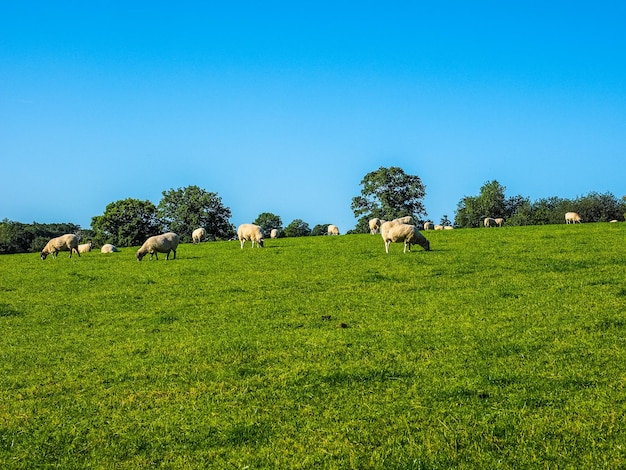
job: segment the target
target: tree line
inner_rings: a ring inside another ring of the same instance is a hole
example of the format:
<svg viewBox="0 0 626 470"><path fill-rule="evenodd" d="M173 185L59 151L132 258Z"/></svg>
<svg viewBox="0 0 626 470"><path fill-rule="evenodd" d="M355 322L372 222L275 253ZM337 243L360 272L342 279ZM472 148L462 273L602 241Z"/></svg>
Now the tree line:
<svg viewBox="0 0 626 470"><path fill-rule="evenodd" d="M103 214L92 217L91 229L83 229L78 225L69 223L47 224L25 224L4 219L0 224L0 254L31 252L40 251L49 239L65 233L75 233L82 239L90 239L96 246L110 243L121 247L141 245L149 236L167 231L176 231L183 243L191 242L191 230L204 226L208 240L227 240L236 237L236 229L230 221L231 211L216 193L207 191L195 185L162 192L162 200L156 205L149 201L129 198L108 204ZM477 196L464 196L457 205L454 226L461 228L479 227L485 217L503 217L508 225L530 225L564 223L564 214L571 211L579 213L585 222L624 220L626 209L626 196L619 200L611 193L601 194L593 192L572 200L555 197L545 198L534 201L522 196L505 197L505 186L495 180L484 183ZM429 220L423 202L427 190L418 176L406 174L400 167L382 167L366 174L360 183L362 188L360 194L352 199L351 208L357 221L356 227L346 233L369 233L368 221L373 218L390 220L410 214L419 225ZM275 214L263 211L253 222L261 227L267 237L274 228L280 236L290 237L326 235L328 224L318 224L311 229L303 219L296 219L284 227L281 218ZM453 225L445 214L438 224Z"/></svg>
<svg viewBox="0 0 626 470"><path fill-rule="evenodd" d="M505 188L497 180L484 183L478 196L465 196L458 202L454 225L463 228L480 227L485 217L501 217L506 220L506 224L515 226L526 225L539 225L565 223L564 217L566 212L577 212L584 222L608 222L612 220L623 220L626 216L626 196L619 199L610 193L601 194L594 192L571 199L556 197L541 198L532 202L530 198L519 196L505 197Z"/></svg>

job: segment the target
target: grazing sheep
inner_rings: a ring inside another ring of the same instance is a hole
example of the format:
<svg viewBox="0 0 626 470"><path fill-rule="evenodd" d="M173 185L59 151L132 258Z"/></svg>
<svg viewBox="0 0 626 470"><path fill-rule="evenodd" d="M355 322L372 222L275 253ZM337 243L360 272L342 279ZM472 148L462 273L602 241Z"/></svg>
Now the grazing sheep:
<svg viewBox="0 0 626 470"><path fill-rule="evenodd" d="M273 238L271 239L278 238L278 230L276 229L272 229L270 233L270 237Z"/></svg>
<svg viewBox="0 0 626 470"><path fill-rule="evenodd" d="M253 224L241 224L238 228L237 232L241 247L243 250L245 241L251 241L253 249L256 241L258 247L263 248L264 244L263 235L261 227Z"/></svg>
<svg viewBox="0 0 626 470"><path fill-rule="evenodd" d="M389 251L389 246L391 242L404 242L404 253L408 250L410 253L411 244L418 244L428 252L430 249L429 241L422 235L414 225L402 224L391 222L386 222L381 225L381 235L385 243L385 249L387 254Z"/></svg>
<svg viewBox="0 0 626 470"><path fill-rule="evenodd" d="M432 230L434 228L434 224L431 222L425 222L424 225L424 230Z"/></svg>
<svg viewBox="0 0 626 470"><path fill-rule="evenodd" d="M496 225L501 228L504 222L504 219L502 218L495 218L494 220Z"/></svg>
<svg viewBox="0 0 626 470"><path fill-rule="evenodd" d="M111 244L106 244L101 247L101 253L110 253L117 252L119 251L117 247Z"/></svg>
<svg viewBox="0 0 626 470"><path fill-rule="evenodd" d="M91 240L87 243L78 245L78 251L79 253L83 253L92 251L92 242Z"/></svg>
<svg viewBox="0 0 626 470"><path fill-rule="evenodd" d="M435 225L434 228L434 230L443 230L444 228L444 226L442 225Z"/></svg>
<svg viewBox="0 0 626 470"><path fill-rule="evenodd" d="M374 235L375 234L379 233L381 224L381 220L378 218L374 218L370 220L369 219L368 225L369 223L370 234Z"/></svg>
<svg viewBox="0 0 626 470"><path fill-rule="evenodd" d="M49 240L41 252L41 259L44 260L51 253L53 258L56 258L58 251L70 251L70 259L74 250L80 258L80 253L78 249L78 237L74 234L66 234Z"/></svg>
<svg viewBox="0 0 626 470"><path fill-rule="evenodd" d="M329 224L327 230L328 235L339 235L339 232L338 227L332 224Z"/></svg>
<svg viewBox="0 0 626 470"><path fill-rule="evenodd" d="M392 222L402 224L411 224L413 223L413 219L412 216L405 216L403 217L397 218L392 221Z"/></svg>
<svg viewBox="0 0 626 470"><path fill-rule="evenodd" d="M203 227L195 229L192 233L192 242L195 244L199 244L206 235L206 232L204 228L201 228Z"/></svg>
<svg viewBox="0 0 626 470"><path fill-rule="evenodd" d="M496 225L496 223L495 219L488 217L484 219L484 227L491 227Z"/></svg>
<svg viewBox="0 0 626 470"><path fill-rule="evenodd" d="M150 253L150 261L154 255L158 261L158 252L166 253L166 260L170 259L168 254L172 251L174 255L172 259L176 259L176 252L179 242L179 236L175 233L170 232L163 234L149 237L136 254L137 260L141 261L146 254Z"/></svg>
<svg viewBox="0 0 626 470"><path fill-rule="evenodd" d="M579 214L575 212L567 212L565 215L566 224L575 223L580 223L583 221L582 220Z"/></svg>

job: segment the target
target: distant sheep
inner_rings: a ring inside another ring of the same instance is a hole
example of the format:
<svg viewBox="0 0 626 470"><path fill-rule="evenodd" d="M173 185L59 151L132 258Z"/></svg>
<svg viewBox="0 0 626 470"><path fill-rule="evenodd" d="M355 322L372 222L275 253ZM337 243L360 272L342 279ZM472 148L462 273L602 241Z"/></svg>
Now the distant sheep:
<svg viewBox="0 0 626 470"><path fill-rule="evenodd" d="M611 223L616 223L619 221L616 219L614 219L609 222Z"/></svg>
<svg viewBox="0 0 626 470"><path fill-rule="evenodd" d="M106 244L101 247L101 253L108 253L119 252L118 248L115 246L111 244Z"/></svg>
<svg viewBox="0 0 626 470"><path fill-rule="evenodd" d="M328 235L339 235L339 231L338 227L332 224L329 224L327 230Z"/></svg>
<svg viewBox="0 0 626 470"><path fill-rule="evenodd" d="M495 218L494 220L496 225L501 228L504 222L504 219L502 218Z"/></svg>
<svg viewBox="0 0 626 470"><path fill-rule="evenodd" d="M179 242L179 236L175 233L169 232L164 234L153 236L148 238L137 252L136 255L138 261L141 261L146 254L150 253L150 261L154 255L158 261L158 253L166 253L166 260L169 260L169 253L173 251L173 259L176 259L176 252Z"/></svg>
<svg viewBox="0 0 626 470"><path fill-rule="evenodd" d="M434 228L434 224L431 222L425 222L424 225L424 230L432 230Z"/></svg>
<svg viewBox="0 0 626 470"><path fill-rule="evenodd" d="M276 229L272 229L270 233L270 237L273 239L278 238L278 230Z"/></svg>
<svg viewBox="0 0 626 470"><path fill-rule="evenodd" d="M393 242L404 242L404 253L408 250L410 253L411 244L419 244L424 250L429 251L430 249L429 241L422 235L414 225L402 224L390 222L386 222L381 225L381 235L384 241L386 253L389 253L389 245Z"/></svg>
<svg viewBox="0 0 626 470"><path fill-rule="evenodd" d="M195 229L192 233L192 242L195 244L199 244L206 235L206 232L204 228L201 228L203 227Z"/></svg>
<svg viewBox="0 0 626 470"><path fill-rule="evenodd" d="M444 230L444 226L442 225L435 225L434 228L434 230Z"/></svg>
<svg viewBox="0 0 626 470"><path fill-rule="evenodd" d="M74 250L80 258L80 253L78 250L78 237L74 234L66 234L49 240L41 252L41 259L45 260L50 253L54 259L59 251L70 251L70 259Z"/></svg>
<svg viewBox="0 0 626 470"><path fill-rule="evenodd" d="M442 228L445 230L450 230L454 229L454 227L450 225L447 225Z"/></svg>
<svg viewBox="0 0 626 470"><path fill-rule="evenodd" d="M78 251L79 253L83 253L92 251L92 241L90 241L87 243L78 245Z"/></svg>
<svg viewBox="0 0 626 470"><path fill-rule="evenodd" d="M496 225L496 220L493 218L488 217L484 219L484 227L495 227Z"/></svg>
<svg viewBox="0 0 626 470"><path fill-rule="evenodd" d="M251 241L253 249L256 241L258 247L263 248L264 244L263 235L261 227L253 224L241 224L238 228L237 232L241 247L243 250L245 241Z"/></svg>
<svg viewBox="0 0 626 470"><path fill-rule="evenodd" d="M575 212L567 212L565 215L566 224L575 223L580 223L583 221L582 220L579 214Z"/></svg>
<svg viewBox="0 0 626 470"><path fill-rule="evenodd" d="M370 233L371 234L373 235L379 233L381 224L381 220L378 218L372 218L374 219L369 220L368 225L369 225Z"/></svg>

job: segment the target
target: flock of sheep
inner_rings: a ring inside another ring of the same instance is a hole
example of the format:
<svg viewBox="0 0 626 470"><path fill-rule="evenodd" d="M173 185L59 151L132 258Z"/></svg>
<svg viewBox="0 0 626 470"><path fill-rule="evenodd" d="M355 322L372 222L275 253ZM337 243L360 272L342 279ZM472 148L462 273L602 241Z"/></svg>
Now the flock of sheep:
<svg viewBox="0 0 626 470"><path fill-rule="evenodd" d="M380 233L384 241L386 253L389 253L389 244L394 243L404 243L404 253L411 250L411 244L417 244L427 251L431 251L429 241L420 233L411 216L406 216L389 221L385 221L375 217L369 221L370 234ZM158 261L158 253L165 253L167 261L171 252L174 260L179 243L179 236L173 232L169 232L148 238L135 254L139 262L149 253L151 261L154 255ZM55 259L59 251L70 251L70 257L75 252L79 255L92 250L92 241L80 245L78 236L74 234L66 234L49 240L41 252L41 259L45 260L47 256L52 255ZM242 250L246 241L250 241L253 248L258 245L261 249L264 245L264 235L260 226L253 224L242 224L238 227L237 234ZM198 228L192 232L192 243L200 243L206 235L205 228ZM485 227L503 226L504 219L486 217L483 222ZM582 223L582 218L575 212L568 212L565 216L566 223ZM427 221L424 225L424 230L436 230L453 229L451 226L434 225ZM119 251L113 244L104 244L101 249L101 253L110 253ZM328 235L339 235L338 227L331 224L328 228ZM278 234L277 230L273 229L270 234L271 238L276 238Z"/></svg>

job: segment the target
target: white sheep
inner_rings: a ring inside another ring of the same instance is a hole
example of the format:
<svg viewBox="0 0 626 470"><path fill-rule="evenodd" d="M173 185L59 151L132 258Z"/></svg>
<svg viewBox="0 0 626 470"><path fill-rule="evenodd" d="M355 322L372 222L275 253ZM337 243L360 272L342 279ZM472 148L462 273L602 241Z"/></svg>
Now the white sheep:
<svg viewBox="0 0 626 470"><path fill-rule="evenodd" d="M74 234L66 234L49 240L41 252L41 259L45 260L48 255L52 254L53 258L56 258L58 252L63 251L70 251L70 259L74 250L80 258L80 253L78 250L78 237Z"/></svg>
<svg viewBox="0 0 626 470"><path fill-rule="evenodd" d="M484 227L491 227L496 225L496 220L490 217L488 217L484 219Z"/></svg>
<svg viewBox="0 0 626 470"><path fill-rule="evenodd" d="M583 221L582 220L579 214L575 212L567 212L565 215L566 224L575 223L580 223Z"/></svg>
<svg viewBox="0 0 626 470"><path fill-rule="evenodd" d="M253 249L256 241L258 247L263 248L264 245L263 234L260 226L252 224L242 224L238 227L237 234L242 248L243 250L245 241L251 241Z"/></svg>
<svg viewBox="0 0 626 470"><path fill-rule="evenodd" d="M368 226L369 224L370 234L372 234L373 235L379 233L381 224L382 223L380 219L378 218L374 218L370 220L369 219Z"/></svg>
<svg viewBox="0 0 626 470"><path fill-rule="evenodd" d="M411 224L413 223L413 219L412 216L408 215L410 216L406 216L394 219L392 222L400 224Z"/></svg>
<svg viewBox="0 0 626 470"><path fill-rule="evenodd" d="M175 233L170 232L163 234L149 237L139 249L136 254L137 260L141 261L146 254L150 253L150 261L154 255L158 261L158 252L162 253L166 253L166 260L169 260L169 253L173 251L173 259L176 259L176 252L179 242L179 236Z"/></svg>
<svg viewBox="0 0 626 470"><path fill-rule="evenodd" d="M455 228L451 225L447 225L442 228L445 230L452 230Z"/></svg>
<svg viewBox="0 0 626 470"><path fill-rule="evenodd" d="M431 222L425 222L424 225L424 230L432 230L434 228L434 224Z"/></svg>
<svg viewBox="0 0 626 470"><path fill-rule="evenodd" d="M327 231L328 235L339 235L339 231L338 227L332 224L330 224L329 226L328 224Z"/></svg>
<svg viewBox="0 0 626 470"><path fill-rule="evenodd" d="M410 253L411 244L418 244L428 252L430 249L429 241L422 235L414 225L402 224L396 223L392 222L386 222L381 225L381 235L384 241L386 253L389 253L389 245L393 242L404 242L404 253L408 250Z"/></svg>
<svg viewBox="0 0 626 470"><path fill-rule="evenodd" d="M192 233L192 242L195 244L199 244L206 235L206 232L204 228L201 228L203 227L195 229Z"/></svg>
<svg viewBox="0 0 626 470"><path fill-rule="evenodd" d="M272 229L270 233L270 237L273 239L278 238L278 230L276 229Z"/></svg>
<svg viewBox="0 0 626 470"><path fill-rule="evenodd" d="M434 226L434 230L444 230L444 226L439 224Z"/></svg>
<svg viewBox="0 0 626 470"><path fill-rule="evenodd" d="M504 222L504 219L502 218L495 218L494 220L496 225L501 228Z"/></svg>
<svg viewBox="0 0 626 470"><path fill-rule="evenodd" d="M78 245L78 251L79 253L83 253L92 251L92 241L90 241L87 243Z"/></svg>
<svg viewBox="0 0 626 470"><path fill-rule="evenodd" d="M117 252L119 251L117 247L111 244L106 244L101 247L101 253L110 253Z"/></svg>

